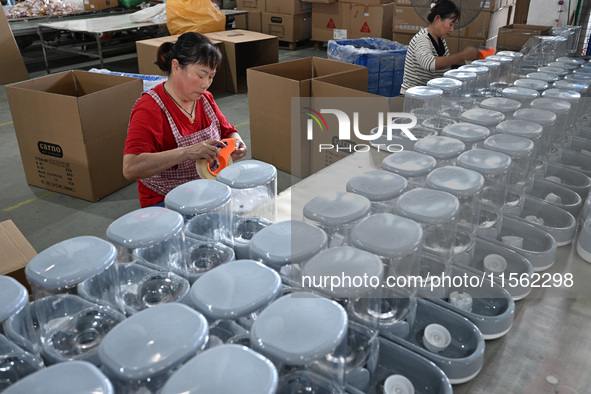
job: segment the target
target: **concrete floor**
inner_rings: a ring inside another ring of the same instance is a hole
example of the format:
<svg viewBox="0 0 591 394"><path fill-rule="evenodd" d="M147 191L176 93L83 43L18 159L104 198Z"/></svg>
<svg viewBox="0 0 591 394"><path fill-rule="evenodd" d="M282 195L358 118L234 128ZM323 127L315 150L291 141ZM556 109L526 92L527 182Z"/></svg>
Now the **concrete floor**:
<svg viewBox="0 0 591 394"><path fill-rule="evenodd" d="M0 178L0 221L11 219L17 226L38 253L56 243L79 235L91 235L104 238L106 229L112 221L129 212L139 208L137 185L133 183L95 203L38 188L27 184L19 152L4 85L0 89ZM247 93L241 94L224 93L215 95L216 102L231 123L235 125L248 146L250 146L250 133L248 99ZM86 70L98 66L98 62L84 57L60 56L52 54L50 60L51 72L55 73L73 69ZM31 79L47 75L43 62L43 56L39 46L35 44L22 51ZM105 59L105 68L113 71L138 73L136 54L128 54ZM326 58L326 49L315 49L311 44L294 50L279 48L279 61L286 61L313 56ZM278 170L278 191L284 190L299 179ZM31 108L32 114L36 110Z"/></svg>

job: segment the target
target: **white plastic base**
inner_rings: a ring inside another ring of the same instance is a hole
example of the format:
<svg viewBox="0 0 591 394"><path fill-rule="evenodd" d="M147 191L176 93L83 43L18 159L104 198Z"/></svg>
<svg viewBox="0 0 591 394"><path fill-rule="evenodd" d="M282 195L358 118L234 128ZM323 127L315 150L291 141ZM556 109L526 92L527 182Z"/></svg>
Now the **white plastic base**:
<svg viewBox="0 0 591 394"><path fill-rule="evenodd" d="M452 379L448 377L449 380L452 385L457 385L465 383L471 380L477 376L480 372L482 368L480 368L477 372L467 377L462 378Z"/></svg>
<svg viewBox="0 0 591 394"><path fill-rule="evenodd" d="M579 243L577 242L576 250L580 257L584 260L589 263L591 263L591 252L589 252L581 247Z"/></svg>
<svg viewBox="0 0 591 394"><path fill-rule="evenodd" d="M512 325L504 331L499 333L491 334L486 334L486 336L483 332L483 338L486 340L491 340L499 338L507 334L512 327Z"/></svg>
<svg viewBox="0 0 591 394"><path fill-rule="evenodd" d="M552 267L555 262L555 260L554 259L551 263L545 266L540 267L538 266L533 266L534 272L537 272L545 270L551 267Z"/></svg>

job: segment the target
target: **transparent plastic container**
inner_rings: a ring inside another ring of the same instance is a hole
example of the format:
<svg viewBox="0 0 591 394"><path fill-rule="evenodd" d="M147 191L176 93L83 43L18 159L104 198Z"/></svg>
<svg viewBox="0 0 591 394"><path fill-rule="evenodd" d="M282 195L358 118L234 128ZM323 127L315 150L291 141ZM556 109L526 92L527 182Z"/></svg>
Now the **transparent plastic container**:
<svg viewBox="0 0 591 394"><path fill-rule="evenodd" d="M480 216L480 196L484 186L484 177L479 173L465 168L453 166L448 166L439 168L431 172L427 177L427 187L437 190L447 192L455 196L459 202L459 210L457 218L457 233L453 251L453 257L454 261L468 263L471 259L473 255L476 235Z"/></svg>
<svg viewBox="0 0 591 394"><path fill-rule="evenodd" d="M516 100L503 97L492 97L484 100L480 103L480 107L489 110L496 111L500 112L504 114L506 119L510 119L515 111L521 108L522 104Z"/></svg>
<svg viewBox="0 0 591 394"><path fill-rule="evenodd" d="M551 88L542 93L542 98L550 98L560 100L567 101L571 104L572 108L572 118L569 122L574 125L575 134L579 132L579 124L583 115L585 111L583 107L583 100L580 98L582 97L580 93L576 91L560 89Z"/></svg>
<svg viewBox="0 0 591 394"><path fill-rule="evenodd" d="M491 134L493 134L497 125L505 119L505 115L501 112L493 110L482 108L476 108L463 112L460 117L460 122L472 123L489 128Z"/></svg>
<svg viewBox="0 0 591 394"><path fill-rule="evenodd" d="M511 73L509 83L511 83L515 80L520 78L523 59L524 55L520 52L510 51L500 51L496 53L499 56L508 57L512 59L513 65L511 69Z"/></svg>
<svg viewBox="0 0 591 394"><path fill-rule="evenodd" d="M331 192L316 197L306 203L303 209L304 221L313 225L323 230L328 237L328 247L346 245L349 243L349 236L353 227L371 213L371 202L368 198L355 193L343 192Z"/></svg>
<svg viewBox="0 0 591 394"><path fill-rule="evenodd" d="M557 115L556 123L556 127L551 131L555 132L549 136L549 142L550 146L549 151L549 161L557 161L561 154L562 149L570 144L570 142L575 131L574 120L571 112L572 108L571 104L567 101L550 98L539 98L532 101L531 107L552 112Z"/></svg>
<svg viewBox="0 0 591 394"><path fill-rule="evenodd" d="M250 258L260 262L278 272L285 284L297 284L300 279L301 265L329 246L329 238L323 229L306 222L297 220L291 220L275 223L255 234L250 245Z"/></svg>
<svg viewBox="0 0 591 394"><path fill-rule="evenodd" d="M534 143L529 139L509 134L500 134L489 137L484 143L484 148L506 154L511 158L511 164L507 179L507 194L503 211L508 213L515 212L520 213L523 209L526 187L532 183L533 175L532 158L532 154L534 150Z"/></svg>
<svg viewBox="0 0 591 394"><path fill-rule="evenodd" d="M512 119L500 123L496 129L496 134L509 134L530 139L534 144L534 149L532 155L532 163L534 174L539 173L543 170L543 163L539 158L539 153L541 146L541 140L543 132L543 128L540 124L529 121L516 119Z"/></svg>
<svg viewBox="0 0 591 394"><path fill-rule="evenodd" d="M191 303L193 307L207 318L209 326L209 341L213 343L235 343L243 345L249 345L243 342L248 339L248 330L260 312L280 295L281 289L281 279L278 273L272 269L260 263L250 260L238 260L213 269L198 279L191 287Z"/></svg>
<svg viewBox="0 0 591 394"><path fill-rule="evenodd" d="M540 94L549 88L551 84L539 79L526 78L522 79L514 80L514 86L529 89L538 91Z"/></svg>
<svg viewBox="0 0 591 394"><path fill-rule="evenodd" d="M425 86L418 86L407 89L404 96L403 109L403 113L410 113L416 116L418 125L430 117L438 116L442 106L443 97L444 93L442 89Z"/></svg>
<svg viewBox="0 0 591 394"><path fill-rule="evenodd" d="M476 93L477 77L477 73L469 71L454 70L450 70L444 73L444 77L447 78L456 79L462 83L462 85L459 96L459 105L465 110L470 109L474 107L474 97Z"/></svg>
<svg viewBox="0 0 591 394"><path fill-rule="evenodd" d="M412 150L417 140L412 140L403 132L401 128L396 128L391 131L391 136L388 136L388 126L383 126L381 130L381 136L369 142L371 145L384 152L396 153L403 150ZM419 124L412 127L405 128L418 140L427 136L433 135L437 135L437 130L429 129ZM397 118L391 123L396 124L404 124L409 123L410 119L406 118ZM378 133L379 129L380 128L376 127L369 132L374 135Z"/></svg>
<svg viewBox="0 0 591 394"><path fill-rule="evenodd" d="M570 81L582 81L584 82L591 81L591 73L574 73L570 74L569 74L564 77L565 80Z"/></svg>
<svg viewBox="0 0 591 394"><path fill-rule="evenodd" d="M556 59L557 62L561 62L569 64L575 65L579 67L584 64L585 64L585 60L582 58L578 57L564 56L565 57L560 57Z"/></svg>
<svg viewBox="0 0 591 394"><path fill-rule="evenodd" d="M199 354L187 362L173 374L163 387L160 394L196 393L229 393L238 391L246 393L273 394L277 393L278 377L277 369L267 358L243 346L229 344L215 347Z"/></svg>
<svg viewBox="0 0 591 394"><path fill-rule="evenodd" d="M551 73L539 72L534 72L526 74L526 79L531 79L540 80L550 85L559 80L560 76L556 74Z"/></svg>
<svg viewBox="0 0 591 394"><path fill-rule="evenodd" d="M457 165L478 172L484 177L485 181L484 187L481 196L481 202L480 217L477 230L478 234L492 234L492 236L496 236L502 223L502 209L504 205L506 197L507 178L512 159L506 154L486 149L474 149L463 153L458 158Z"/></svg>
<svg viewBox="0 0 591 394"><path fill-rule="evenodd" d="M497 90L501 89L508 86L511 82L511 76L513 73L512 69L514 64L513 58L497 54L488 56L483 60L497 62L501 64L501 68L497 85Z"/></svg>
<svg viewBox="0 0 591 394"><path fill-rule="evenodd" d="M381 166L383 170L395 173L407 179L409 188L420 187L424 187L426 180L426 176L436 167L437 163L436 159L431 156L417 152L411 151L403 151L388 156L383 159Z"/></svg>
<svg viewBox="0 0 591 394"><path fill-rule="evenodd" d="M384 265L377 255L350 246L342 246L325 250L312 258L302 267L303 289L337 301L346 310L348 318L347 353L345 369L347 384L353 386L357 389L365 391L375 379L375 370L377 366L374 360L378 357L379 346L378 341L379 327L378 323L381 316L381 306L386 303L382 302L380 285L383 283ZM367 276L372 281L353 287L344 281L333 286L324 286L320 281L328 275L332 278L360 278ZM371 218L389 214L379 214L370 216Z"/></svg>
<svg viewBox="0 0 591 394"><path fill-rule="evenodd" d="M375 170L363 173L350 179L347 183L346 188L347 192L358 194L363 196L369 199L371 203L371 213L391 213L394 208L395 200L408 188L408 181L402 176L383 170Z"/></svg>
<svg viewBox="0 0 591 394"><path fill-rule="evenodd" d="M557 89L570 90L575 91L580 93L582 97L591 97L590 88L590 83L585 81L560 80L555 82L552 86L552 88Z"/></svg>
<svg viewBox="0 0 591 394"><path fill-rule="evenodd" d="M185 236L207 241L220 242L233 248L232 229L232 191L227 185L208 179L199 179L179 186L167 194L165 198L165 208L181 213L185 220Z"/></svg>
<svg viewBox="0 0 591 394"><path fill-rule="evenodd" d="M475 86L475 103L485 97L491 80L491 71L488 67L470 64L471 65L463 65L458 68L459 71L473 72L477 74L477 78Z"/></svg>
<svg viewBox="0 0 591 394"><path fill-rule="evenodd" d="M274 222L276 218L277 172L276 168L272 165L256 160L244 160L226 167L218 173L217 180L229 186L232 191L233 221L233 241L237 260L248 258L248 244L254 234Z"/></svg>
<svg viewBox="0 0 591 394"><path fill-rule="evenodd" d="M456 123L456 120L450 118L446 116L436 116L425 120L421 123L421 127L433 131L435 135L439 135L444 127ZM449 111L445 112L449 114Z"/></svg>
<svg viewBox="0 0 591 394"><path fill-rule="evenodd" d="M4 335L0 334L0 390L3 392L19 381L41 369L44 368L43 360L38 356L28 352L18 346L5 337ZM28 391L21 391L24 393Z"/></svg>
<svg viewBox="0 0 591 394"><path fill-rule="evenodd" d="M208 339L208 329L205 317L196 311L185 305L173 303L156 306L137 313L119 324L105 336L99 349L99 357L106 375L112 382L117 392L131 393L158 392L175 370L192 357L199 351L203 349Z"/></svg>
<svg viewBox="0 0 591 394"><path fill-rule="evenodd" d="M538 68L537 71L556 75L561 79L563 78L571 72L567 69L561 66L551 66L545 65L543 66Z"/></svg>
<svg viewBox="0 0 591 394"><path fill-rule="evenodd" d="M546 65L548 67L554 67L563 68L571 72L576 69L579 68L579 65L568 62L560 61L553 61L555 62L551 62ZM562 60L566 57L561 57Z"/></svg>
<svg viewBox="0 0 591 394"><path fill-rule="evenodd" d="M460 100L463 86L463 82L457 79L449 78L440 78L436 78L432 79L427 82L427 87L438 88L443 91L443 100L440 115L455 120L461 112Z"/></svg>
<svg viewBox="0 0 591 394"><path fill-rule="evenodd" d="M481 60L474 60L471 64L480 66L484 66L490 69L491 71L490 83L487 89L486 93L487 97L497 96L499 92L498 88L507 87L503 84L499 85L499 81L501 81L501 63L496 61L488 60L485 59Z"/></svg>
<svg viewBox="0 0 591 394"><path fill-rule="evenodd" d="M6 321L10 318L21 313L29 305L29 295L27 289L21 284L13 278L8 276L0 275L0 299L2 302L0 305L0 325L4 326ZM32 328L32 320L30 323Z"/></svg>
<svg viewBox="0 0 591 394"><path fill-rule="evenodd" d="M575 56L581 51L578 47L581 33L582 29L582 26L565 25L563 26L556 26L551 29L551 34L563 37L567 39L566 50L566 54L569 56ZM575 58L568 57L564 56L565 57L559 57L555 60L560 61L558 60L572 59L574 60ZM583 60L581 59L575 59L578 60Z"/></svg>
<svg viewBox="0 0 591 394"><path fill-rule="evenodd" d="M47 393L73 393L88 394L92 393L111 394L115 393L113 386L107 377L95 366L89 363L82 361L72 361L67 363L63 363L44 368L28 376L2 392L8 394L36 393L41 391Z"/></svg>
<svg viewBox="0 0 591 394"><path fill-rule="evenodd" d="M433 136L431 137L426 137L417 142L414 147L415 151L435 158L437 162L436 167L440 167L450 165L454 165L456 159L466 148L465 144L461 141L454 138L443 136Z"/></svg>
<svg viewBox="0 0 591 394"><path fill-rule="evenodd" d="M512 99L518 101L522 104L522 108L530 107L529 106L532 100L540 96L540 93L536 90L520 87L513 86L506 88L501 91L501 96L505 98Z"/></svg>
<svg viewBox="0 0 591 394"><path fill-rule="evenodd" d="M461 141L465 146L465 150L469 150L481 146L483 142L490 134L490 130L486 127L469 123L458 123L444 127L442 131L442 136L453 138Z"/></svg>
<svg viewBox="0 0 591 394"><path fill-rule="evenodd" d="M545 173L549 159L551 146L551 136L561 132L557 130L557 116L552 112L535 108L522 108L514 113L514 119L528 121L540 124L543 128L542 138L539 151L538 152L538 160L542 162L541 166L536 163L536 173L541 174Z"/></svg>
<svg viewBox="0 0 591 394"><path fill-rule="evenodd" d="M278 369L279 377L278 392L340 393L345 391L345 371L347 351L348 318L345 309L334 301L306 292L295 292L280 298L264 309L253 325L250 334L253 349L271 360Z"/></svg>

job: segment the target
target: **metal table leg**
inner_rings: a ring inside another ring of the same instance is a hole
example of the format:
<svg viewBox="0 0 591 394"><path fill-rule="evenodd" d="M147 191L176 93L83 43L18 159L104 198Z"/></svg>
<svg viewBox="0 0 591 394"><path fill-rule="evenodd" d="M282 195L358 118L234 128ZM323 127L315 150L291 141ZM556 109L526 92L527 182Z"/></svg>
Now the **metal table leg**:
<svg viewBox="0 0 591 394"><path fill-rule="evenodd" d="M40 38L42 48L44 59L45 64L46 68L48 74L50 74L50 69L47 56L46 49L45 40L44 42L42 28L41 26L37 26L37 31Z"/></svg>
<svg viewBox="0 0 591 394"><path fill-rule="evenodd" d="M97 48L100 64L100 68L103 69L104 67L103 56L101 38L102 34L100 33L93 33L96 41L97 43Z"/></svg>

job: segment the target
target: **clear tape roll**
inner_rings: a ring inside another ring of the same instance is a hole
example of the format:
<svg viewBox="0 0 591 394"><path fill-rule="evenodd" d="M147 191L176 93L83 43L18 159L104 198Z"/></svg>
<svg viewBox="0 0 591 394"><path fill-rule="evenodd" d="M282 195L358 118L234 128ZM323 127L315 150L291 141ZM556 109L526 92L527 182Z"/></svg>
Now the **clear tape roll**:
<svg viewBox="0 0 591 394"><path fill-rule="evenodd" d="M217 180L217 176L212 174L209 170L208 164L209 165L208 161L204 159L200 159L196 161L196 166L197 172L200 178L205 179ZM228 166L234 163L231 157L228 157L227 167ZM224 169L227 166L223 166Z"/></svg>

